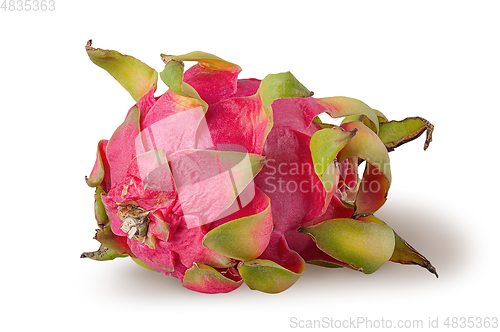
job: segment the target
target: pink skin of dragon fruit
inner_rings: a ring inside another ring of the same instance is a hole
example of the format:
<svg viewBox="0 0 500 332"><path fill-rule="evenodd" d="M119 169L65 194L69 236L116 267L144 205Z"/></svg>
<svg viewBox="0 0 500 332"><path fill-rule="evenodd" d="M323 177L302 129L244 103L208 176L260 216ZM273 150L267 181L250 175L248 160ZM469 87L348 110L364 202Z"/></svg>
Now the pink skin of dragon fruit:
<svg viewBox="0 0 500 332"><path fill-rule="evenodd" d="M102 260L128 255L141 265L180 279L186 288L205 293L230 292L245 282L250 288L272 293L283 291L295 283L305 269L305 262L327 266L342 266L369 273L373 272L389 259L404 264L420 264L435 273L430 263L373 214L385 202L391 179L388 151L419 136L427 129L427 145L431 138L432 126L422 118L409 118L402 121L389 121L379 112L356 100L342 97L317 99L289 73L269 75L263 80L238 79L239 67L207 53L195 52L181 56L162 55L166 67L159 75L170 89L160 96L154 96L158 74L140 61L117 52L92 48L89 42L87 51L92 61L106 70L124 86L136 101L123 122L110 139L99 142L97 160L86 183L96 188L96 218L100 227L95 238L102 242L99 251L81 256ZM347 118L340 127L321 123L317 116L322 113ZM196 65L184 72L183 61L198 61ZM357 167L363 162L366 166L362 179L358 178Z"/></svg>

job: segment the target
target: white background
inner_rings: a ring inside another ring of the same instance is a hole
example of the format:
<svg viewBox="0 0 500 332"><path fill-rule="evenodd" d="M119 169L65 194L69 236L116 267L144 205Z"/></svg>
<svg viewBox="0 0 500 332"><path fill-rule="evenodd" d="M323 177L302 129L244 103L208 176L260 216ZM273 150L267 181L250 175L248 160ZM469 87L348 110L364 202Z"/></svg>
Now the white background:
<svg viewBox="0 0 500 332"><path fill-rule="evenodd" d="M498 155L500 64L498 2L492 1L365 1L290 1L286 2L252 1L245 5L229 1L106 1L55 1L55 12L0 11L0 83L2 126L2 268L1 321L12 331L176 331L184 327L203 331L292 330L291 317L301 320L328 319L348 320L363 317L372 320L422 320L426 327L429 319L439 318L440 327L447 317L498 317L499 228ZM181 54L196 50L208 51L243 67L240 77L264 78L265 74L290 71L318 97L342 95L357 98L395 119L419 115L435 124L434 140L427 152L423 152L423 137L390 153L394 181L386 204L377 214L432 262L440 274L438 279L420 267L388 263L371 276L344 269L328 269L310 266L292 288L276 296L249 290L245 285L230 294L206 295L183 289L179 280L143 269L126 258L102 263L79 258L81 252L95 250L93 204L93 190L83 180L93 166L98 139L109 138L133 103L128 93L105 72L89 61L84 46L91 37L96 48L114 49L133 56L162 71L160 53Z"/></svg>

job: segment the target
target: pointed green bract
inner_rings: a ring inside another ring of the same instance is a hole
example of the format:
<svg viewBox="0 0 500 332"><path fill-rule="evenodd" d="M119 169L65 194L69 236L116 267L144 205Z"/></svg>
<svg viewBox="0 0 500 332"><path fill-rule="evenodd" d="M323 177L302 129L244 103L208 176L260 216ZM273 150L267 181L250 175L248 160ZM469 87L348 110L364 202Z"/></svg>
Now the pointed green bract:
<svg viewBox="0 0 500 332"><path fill-rule="evenodd" d="M109 72L130 94L136 102L140 100L140 98L147 94L151 89L156 88L158 76L158 73L147 65L131 56L125 55L113 50L107 50L92 48L90 41L86 47L87 53L92 62Z"/></svg>
<svg viewBox="0 0 500 332"><path fill-rule="evenodd" d="M428 259L421 254L402 238L397 234L395 232L395 250L390 260L390 261L402 264L418 265L425 268L432 273L437 277L439 277L435 268Z"/></svg>
<svg viewBox="0 0 500 332"><path fill-rule="evenodd" d="M418 265L425 268L430 272L437 276L438 276L437 272L433 265L428 260L395 232L394 231L395 239L395 248L393 253L390 259L390 261L402 264L413 264ZM367 222L375 223L381 225L387 225L384 221L372 215L363 217L357 219Z"/></svg>
<svg viewBox="0 0 500 332"><path fill-rule="evenodd" d="M108 141L106 140L102 140L98 142L97 156L96 161L90 175L87 177L85 177L86 182L90 187L94 187L99 186L102 182L105 176L103 156L103 152Z"/></svg>
<svg viewBox="0 0 500 332"><path fill-rule="evenodd" d="M123 254L119 254L101 245L99 249L97 251L91 252L86 252L81 255L81 258L89 258L95 260L101 261L112 260L118 257L126 257L129 255Z"/></svg>
<svg viewBox="0 0 500 332"><path fill-rule="evenodd" d="M372 123L376 132L378 132L379 126L378 118L376 112L372 109L366 104L356 99L345 97L340 96L336 97L321 98L317 99L320 103L328 109L327 113L334 118L344 117L349 116L363 115L367 117Z"/></svg>
<svg viewBox="0 0 500 332"><path fill-rule="evenodd" d="M160 74L162 81L175 93L180 96L185 97L196 99L200 102L200 106L202 106L206 114L208 108L208 104L202 100L198 93L188 84L183 81L184 66L183 62L179 60L170 59L166 62L164 70Z"/></svg>
<svg viewBox="0 0 500 332"><path fill-rule="evenodd" d="M316 243L319 249L338 260L349 264L367 274L374 272L390 259L394 251L395 245L395 238L392 229L388 226L384 226L373 223L350 219L342 218L337 219L331 219L312 226L299 228L299 231L309 235Z"/></svg>
<svg viewBox="0 0 500 332"><path fill-rule="evenodd" d="M378 135L389 151L393 150L397 147L401 145L417 138L425 131L427 131L427 135L424 146L424 150L426 150L432 140L432 135L434 128L434 126L424 119L419 117L410 117L400 121L393 121L385 122L380 125L380 130Z"/></svg>
<svg viewBox="0 0 500 332"><path fill-rule="evenodd" d="M102 194L106 194L104 191L101 187L97 187L96 190L94 197L95 198L94 209L96 219L98 223L98 225L107 225L109 222L109 218L105 210L105 208L102 202L102 198L101 196Z"/></svg>
<svg viewBox="0 0 500 332"><path fill-rule="evenodd" d="M250 216L237 219L230 221L215 228L210 231L204 236L203 245L210 249L228 257L240 260L251 260L261 255L269 242L272 230L272 220L270 200L267 197L268 206L264 211Z"/></svg>
<svg viewBox="0 0 500 332"><path fill-rule="evenodd" d="M285 73L273 74L269 74L262 80L257 93L261 97L262 103L270 120L272 121L272 113L271 106L275 99L308 97L312 96L312 92L310 91L304 86L289 72L283 72Z"/></svg>
<svg viewBox="0 0 500 332"><path fill-rule="evenodd" d="M305 262L304 265L304 269L298 273L293 272L270 260L257 259L250 261L242 262L238 269L243 279L249 288L267 293L279 293L291 287L298 279L305 268Z"/></svg>
<svg viewBox="0 0 500 332"><path fill-rule="evenodd" d="M356 130L350 131L346 131L340 127L334 127L330 129L323 129L318 131L311 136L310 146L311 154L316 173L320 178L326 170L328 166L337 156L338 152L347 144L356 133Z"/></svg>
<svg viewBox="0 0 500 332"><path fill-rule="evenodd" d="M165 64L164 70L160 73L160 77L165 84L174 92L179 95L185 95L185 94L182 88L183 81L184 65L182 61L177 61L172 59Z"/></svg>
<svg viewBox="0 0 500 332"><path fill-rule="evenodd" d="M311 155L315 171L321 181L326 192L324 210L326 209L331 199L338 182L340 170L336 159L339 151L343 148L356 133L356 130L350 131L346 131L340 127L334 126L336 127L322 129L313 134L311 138L310 145Z"/></svg>
<svg viewBox="0 0 500 332"><path fill-rule="evenodd" d="M212 294L217 293L226 293L234 290L240 286L243 282L241 279L238 281L230 279L224 276L214 268L200 263L194 263L192 267L187 270L182 283L184 287L199 292Z"/></svg>
<svg viewBox="0 0 500 332"><path fill-rule="evenodd" d="M267 138L267 136L270 132L274 124L273 117L272 104L275 100L285 98L303 98L312 96L313 92L310 91L303 85L289 72L283 72L285 73L271 74L267 75L260 83L256 96L260 97L264 111L269 121L266 132L264 136L264 142Z"/></svg>

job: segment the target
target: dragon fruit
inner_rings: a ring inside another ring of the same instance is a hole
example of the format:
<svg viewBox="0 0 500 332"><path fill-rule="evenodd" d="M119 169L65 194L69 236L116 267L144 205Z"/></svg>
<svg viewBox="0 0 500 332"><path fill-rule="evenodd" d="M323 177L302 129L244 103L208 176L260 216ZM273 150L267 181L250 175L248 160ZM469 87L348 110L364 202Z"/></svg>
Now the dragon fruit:
<svg viewBox="0 0 500 332"><path fill-rule="evenodd" d="M425 150L432 138L433 126L424 119L416 117L391 122L380 112L355 99L340 97L318 99L289 72L269 75L262 79L238 79L240 67L208 53L194 52L182 56L160 55L166 66L159 76L169 89L156 97L158 72L136 59L114 51L93 48L90 40L85 48L92 62L106 70L128 91L136 101L110 139L98 142L96 163L85 182L95 189L95 215L99 227L95 237L101 245L97 251L83 253L82 257L104 260L130 256L139 265L180 279L184 288L205 293L230 292L245 283L252 289L270 293L280 292L292 286L304 271L306 262L329 267L345 267L371 274L388 261L421 265L438 276L431 263L373 214L385 203L391 180L388 152L426 132ZM322 123L319 114L344 119L340 126ZM184 61L198 62L184 73Z"/></svg>

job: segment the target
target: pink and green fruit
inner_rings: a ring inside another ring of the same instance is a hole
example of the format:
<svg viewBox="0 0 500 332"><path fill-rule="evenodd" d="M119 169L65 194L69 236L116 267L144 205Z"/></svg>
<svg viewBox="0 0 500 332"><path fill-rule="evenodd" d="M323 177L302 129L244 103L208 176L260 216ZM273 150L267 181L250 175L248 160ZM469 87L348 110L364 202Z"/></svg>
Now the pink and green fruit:
<svg viewBox="0 0 500 332"><path fill-rule="evenodd" d="M111 74L129 93L135 101L109 140L101 140L97 146L97 158L86 183L95 189L95 215L99 229L95 238L101 244L99 250L81 255L97 260L109 260L119 257L130 257L141 266L178 278L186 288L203 293L219 293L230 292L245 283L252 289L270 293L282 292L294 284L304 271L307 263L330 267L343 267L370 274L389 261L405 264L418 264L438 276L431 263L373 214L385 203L392 179L388 152L426 132L425 150L432 138L433 125L421 117L410 117L400 121L389 121L382 113L355 99L344 97L317 98L289 72L268 75L262 79L239 79L240 67L208 53L194 52L178 56L161 54L165 66L160 73L133 57L114 51L93 48L90 40L85 48L91 61ZM165 93L156 95L158 76L169 87ZM340 125L324 123L319 116L344 119ZM195 65L184 72L185 61L195 61Z"/></svg>

